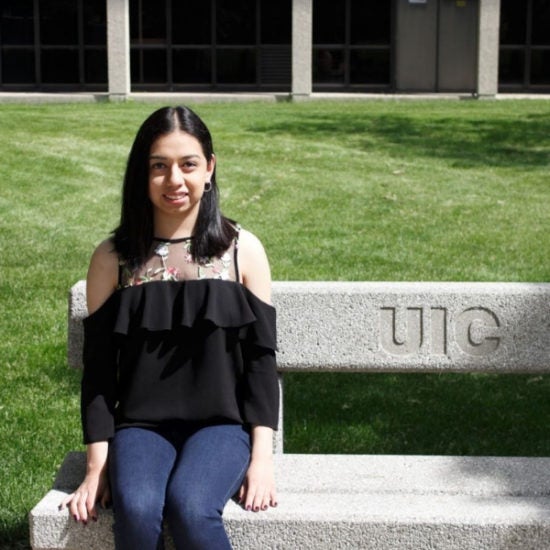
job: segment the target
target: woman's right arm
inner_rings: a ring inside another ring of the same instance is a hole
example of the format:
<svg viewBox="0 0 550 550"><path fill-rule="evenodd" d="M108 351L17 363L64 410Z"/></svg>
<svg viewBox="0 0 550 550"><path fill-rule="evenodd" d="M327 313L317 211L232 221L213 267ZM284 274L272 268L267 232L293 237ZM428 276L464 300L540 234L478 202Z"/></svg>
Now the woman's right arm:
<svg viewBox="0 0 550 550"><path fill-rule="evenodd" d="M60 505L60 509L69 508L70 513L76 521L80 521L86 524L89 519L97 520L96 505L98 501L104 508L110 500L110 493L107 474L108 441L100 441L87 444L87 464L85 478L76 491L65 498ZM88 314L94 313L109 297L116 289L118 282L118 258L113 249L112 241L108 240L99 245L92 256L87 276L87 300Z"/></svg>
<svg viewBox="0 0 550 550"><path fill-rule="evenodd" d="M99 502L103 508L110 502L110 492L107 473L108 441L92 443L87 445L87 466L85 478L76 491L66 497L59 506L60 510L68 507L71 515L75 521L86 524L90 518L96 522L97 518L96 503Z"/></svg>
<svg viewBox="0 0 550 550"><path fill-rule="evenodd" d="M92 256L87 276L86 292L88 315L93 314L116 290L118 283L118 270L119 266L118 257L114 250L114 246L111 240L106 240L97 247Z"/></svg>

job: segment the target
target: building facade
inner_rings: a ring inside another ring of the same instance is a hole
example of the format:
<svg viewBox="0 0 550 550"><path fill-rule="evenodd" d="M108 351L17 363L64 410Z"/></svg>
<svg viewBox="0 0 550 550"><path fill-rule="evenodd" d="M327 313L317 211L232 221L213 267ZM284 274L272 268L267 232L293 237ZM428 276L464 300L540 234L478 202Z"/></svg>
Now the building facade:
<svg viewBox="0 0 550 550"><path fill-rule="evenodd" d="M550 92L550 0L0 0L0 91L92 91L124 96L133 91L207 92L218 91L262 91L307 95L313 92L451 92L493 95L498 92Z"/></svg>

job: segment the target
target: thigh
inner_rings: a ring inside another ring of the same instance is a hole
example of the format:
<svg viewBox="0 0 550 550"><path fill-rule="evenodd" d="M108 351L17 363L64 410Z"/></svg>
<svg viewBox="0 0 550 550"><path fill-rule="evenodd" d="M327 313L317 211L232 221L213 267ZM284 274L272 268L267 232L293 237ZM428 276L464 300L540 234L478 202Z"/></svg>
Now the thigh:
<svg viewBox="0 0 550 550"><path fill-rule="evenodd" d="M181 450L169 482L167 498L174 507L179 502L182 507L190 508L207 506L215 508L221 513L226 503L238 490L243 480L250 461L250 434L240 425L218 425L201 428L187 438Z"/></svg>
<svg viewBox="0 0 550 550"><path fill-rule="evenodd" d="M136 508L163 507L166 488L170 474L177 456L176 450L171 442L153 430L129 427L118 431L110 444L109 455L109 466L111 487L115 509L120 506Z"/></svg>

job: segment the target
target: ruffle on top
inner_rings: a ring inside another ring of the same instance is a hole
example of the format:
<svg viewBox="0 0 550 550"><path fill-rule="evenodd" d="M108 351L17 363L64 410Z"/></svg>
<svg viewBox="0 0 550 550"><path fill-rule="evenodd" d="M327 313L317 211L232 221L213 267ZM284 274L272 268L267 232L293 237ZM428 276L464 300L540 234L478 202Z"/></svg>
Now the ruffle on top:
<svg viewBox="0 0 550 550"><path fill-rule="evenodd" d="M96 312L84 319L85 338L84 349L84 374L82 384L82 417L85 443L109 439L117 426L134 425L157 425L165 420L209 420L220 418L228 421L265 425L277 429L279 396L275 361L276 339L276 309L260 299L240 283L213 279L182 281L156 281L117 290Z"/></svg>
<svg viewBox="0 0 550 550"><path fill-rule="evenodd" d="M276 350L276 312L274 307L259 299L245 287L238 283L213 279L179 282L152 282L120 290L114 300L118 301L116 319L113 330L117 334L127 335L131 329L137 327L151 331L164 331L171 330L179 326L191 328L204 321L208 321L220 328L248 328L255 345ZM86 322L93 322L93 314Z"/></svg>

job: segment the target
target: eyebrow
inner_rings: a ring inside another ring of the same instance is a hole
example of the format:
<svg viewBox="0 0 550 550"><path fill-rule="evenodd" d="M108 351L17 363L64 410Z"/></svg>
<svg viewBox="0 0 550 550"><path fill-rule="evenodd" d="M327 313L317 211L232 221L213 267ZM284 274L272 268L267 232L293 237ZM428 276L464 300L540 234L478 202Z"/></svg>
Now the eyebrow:
<svg viewBox="0 0 550 550"><path fill-rule="evenodd" d="M180 160L185 160L195 158L201 158L200 155L196 154L190 154L192 155L187 155L180 157ZM168 158L162 155L150 155L149 158L150 159L164 160Z"/></svg>

